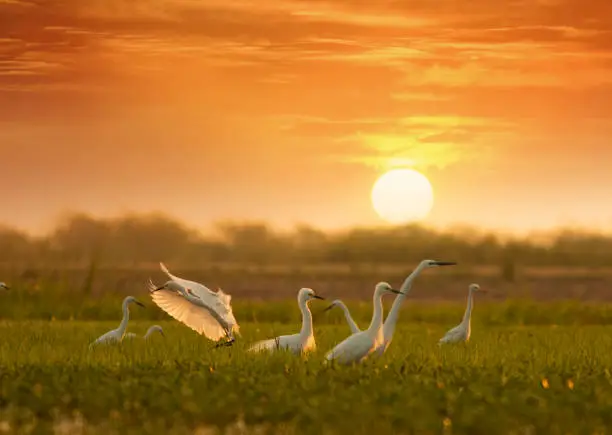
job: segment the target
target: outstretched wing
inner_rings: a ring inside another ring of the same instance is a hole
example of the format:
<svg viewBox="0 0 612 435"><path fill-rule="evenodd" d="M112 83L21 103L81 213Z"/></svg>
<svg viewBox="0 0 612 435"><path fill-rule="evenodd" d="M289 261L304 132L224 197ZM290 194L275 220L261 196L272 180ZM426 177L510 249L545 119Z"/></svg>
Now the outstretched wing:
<svg viewBox="0 0 612 435"><path fill-rule="evenodd" d="M188 327L214 341L217 341L226 335L224 328L219 323L215 317L204 307L195 304L189 301L182 296L174 292L166 290L158 290L151 293L151 297L154 303L171 316Z"/></svg>
<svg viewBox="0 0 612 435"><path fill-rule="evenodd" d="M239 333L239 326L233 314L231 306L231 296L219 289L216 293L200 283L183 279L171 274L164 264L160 263L161 270L171 279L183 287L189 295L194 297L200 300L202 305L214 311L219 318L228 325L228 328L235 332Z"/></svg>

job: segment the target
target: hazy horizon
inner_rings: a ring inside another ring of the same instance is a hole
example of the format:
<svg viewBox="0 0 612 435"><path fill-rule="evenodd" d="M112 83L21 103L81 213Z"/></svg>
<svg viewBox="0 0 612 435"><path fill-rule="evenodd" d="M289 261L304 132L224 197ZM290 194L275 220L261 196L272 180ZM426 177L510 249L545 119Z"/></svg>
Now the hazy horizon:
<svg viewBox="0 0 612 435"><path fill-rule="evenodd" d="M201 230L220 220L262 221L283 229L301 223L328 230L359 226L385 226L371 207L370 193L375 180L390 167L412 167L427 176L433 186L435 201L425 226L439 228L457 224L519 234L570 226L607 231L612 229L612 203L609 199L612 123L612 4L603 0L579 4L573 0L502 3L478 1L465 8L458 3L421 2L371 4L333 0L314 1L282 0L275 2L190 0L61 2L14 0L0 2L0 193L0 222L36 233L46 233L66 211L82 211L98 216L161 211Z"/></svg>

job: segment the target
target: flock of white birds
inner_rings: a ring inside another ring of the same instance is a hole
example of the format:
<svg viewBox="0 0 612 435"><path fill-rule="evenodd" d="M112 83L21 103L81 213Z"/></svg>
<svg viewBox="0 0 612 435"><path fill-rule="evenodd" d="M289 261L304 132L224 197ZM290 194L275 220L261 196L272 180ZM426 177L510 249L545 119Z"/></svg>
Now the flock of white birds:
<svg viewBox="0 0 612 435"><path fill-rule="evenodd" d="M171 274L164 264L160 263L161 270L170 278L160 287L149 281L149 291L153 302L170 316L207 338L218 343L217 346L229 346L233 344L240 329L232 311L231 296L220 289L216 292L199 283L181 278ZM352 334L339 343L325 355L325 360L342 364L360 363L371 355L382 356L391 343L402 303L408 294L416 277L425 269L455 265L455 262L423 260L405 280L400 289L394 289L386 282L379 282L375 288L373 298L373 317L367 329L361 330L352 318L346 305L339 299L334 300L326 310L336 307L341 307ZM287 350L295 354L305 354L316 349L312 315L308 303L314 299L324 299L309 288L301 288L298 293L297 300L302 316L302 325L299 333L281 336L256 342L247 348L247 352L273 352L279 350ZM466 342L470 339L474 293L482 291L478 284L471 284L469 288L467 306L461 323L450 330L439 340L439 344L447 343ZM138 337L135 333L127 333L129 318L129 307L131 303L144 307L142 303L132 296L127 296L122 303L123 316L119 327L104 334L91 343L90 347L99 344L119 343L125 339L134 339ZM397 294L386 319L384 319L382 297L387 294ZM156 332L164 336L163 329L158 325L152 325L143 338L147 339ZM0 288L10 289L5 283L0 282Z"/></svg>

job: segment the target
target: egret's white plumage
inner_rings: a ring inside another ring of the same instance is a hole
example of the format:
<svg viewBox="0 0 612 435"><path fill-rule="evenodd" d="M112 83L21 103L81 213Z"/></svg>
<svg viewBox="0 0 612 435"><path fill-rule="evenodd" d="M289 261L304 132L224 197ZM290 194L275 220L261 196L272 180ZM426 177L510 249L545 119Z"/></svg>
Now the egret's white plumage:
<svg viewBox="0 0 612 435"><path fill-rule="evenodd" d="M144 308L144 305L132 296L127 296L123 301L122 305L123 317L121 322L118 328L110 331L104 334L94 341L90 346L107 343L117 343L123 340L125 335L128 324L129 318L129 304L134 303Z"/></svg>
<svg viewBox="0 0 612 435"><path fill-rule="evenodd" d="M171 279L158 288L149 280L149 290L154 303L171 316L195 331L216 342L226 336L230 341L234 341L234 333L239 334L239 326L233 314L231 306L231 296L220 289L216 292L199 283L177 277L171 274L162 262L160 264L161 270Z"/></svg>
<svg viewBox="0 0 612 435"><path fill-rule="evenodd" d="M149 327L147 331L143 337L145 340L149 338L151 334L155 333L156 331L160 333L161 335L165 337L165 335L161 326L157 325L151 325L153 326ZM132 339L137 337L138 336L134 333L127 333L124 337Z"/></svg>
<svg viewBox="0 0 612 435"><path fill-rule="evenodd" d="M470 284L468 295L467 306L461 323L455 327L451 329L439 340L439 344L445 343L468 342L471 334L471 315L473 307L473 303L474 293L480 291L486 292L485 290L481 290L479 284Z"/></svg>
<svg viewBox="0 0 612 435"><path fill-rule="evenodd" d="M340 307L343 311L345 317L352 334L359 332L361 331L358 326L351 316L348 307L339 299L335 299L324 311L330 310L335 307Z"/></svg>
<svg viewBox="0 0 612 435"><path fill-rule="evenodd" d="M308 302L313 299L325 299L319 296L311 288L302 288L298 293L298 303L302 316L302 326L299 334L285 335L270 339L259 341L251 345L247 351L267 351L271 352L281 349L287 349L296 354L300 354L316 350L316 344L313 332L312 315L308 306Z"/></svg>
<svg viewBox="0 0 612 435"><path fill-rule="evenodd" d="M11 289L10 288L5 282L0 282L0 288L7 290Z"/></svg>
<svg viewBox="0 0 612 435"><path fill-rule="evenodd" d="M408 293L410 292L413 282L420 273L426 269L430 268L446 266L456 265L456 262L429 260L422 260L419 264L405 280L400 289L400 294L397 295L385 320L383 326L384 341L375 349L378 356L382 356L389 346L392 340L396 324L398 319L401 306Z"/></svg>
<svg viewBox="0 0 612 435"><path fill-rule="evenodd" d="M384 340L383 331L383 314L382 295L389 293L400 293L392 288L387 282L381 282L376 285L373 298L373 303L374 307L372 320L368 329L353 334L337 345L332 350L328 352L325 358L329 361L335 361L342 364L358 363L366 359L376 348L382 344Z"/></svg>

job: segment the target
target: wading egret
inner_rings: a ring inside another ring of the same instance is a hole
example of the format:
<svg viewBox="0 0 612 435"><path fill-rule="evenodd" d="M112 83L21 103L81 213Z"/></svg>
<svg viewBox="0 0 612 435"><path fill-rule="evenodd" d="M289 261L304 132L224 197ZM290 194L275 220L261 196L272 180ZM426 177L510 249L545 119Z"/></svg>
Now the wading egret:
<svg viewBox="0 0 612 435"><path fill-rule="evenodd" d="M400 289L400 294L397 295L387 316L384 322L383 328L384 342L377 347L376 352L380 357L386 351L392 340L395 328L399 315L400 308L404 300L411 289L412 283L420 273L426 269L431 268L456 265L457 262L429 260L422 260L419 264L405 280Z"/></svg>
<svg viewBox="0 0 612 435"><path fill-rule="evenodd" d="M9 290L10 288L6 283L2 282L0 282L0 288L2 288L6 290Z"/></svg>
<svg viewBox="0 0 612 435"><path fill-rule="evenodd" d="M316 350L316 344L313 332L312 315L308 306L308 302L313 299L325 299L319 296L311 288L302 288L298 293L298 303L302 316L302 326L299 334L285 335L270 339L259 341L249 347L247 351L275 351L279 349L287 349L296 354L304 353Z"/></svg>
<svg viewBox="0 0 612 435"><path fill-rule="evenodd" d="M347 322L352 334L359 332L361 331L358 326L351 316L347 306L340 300L336 299L323 311L327 311L337 306L342 309Z"/></svg>
<svg viewBox="0 0 612 435"><path fill-rule="evenodd" d="M163 336L165 337L165 335L161 326L157 325L151 325L153 326L149 327L147 331L143 337L144 340L148 339L150 335L157 331ZM132 339L137 337L138 336L134 333L128 333L127 332L126 337Z"/></svg>
<svg viewBox="0 0 612 435"><path fill-rule="evenodd" d="M122 341L125 335L128 324L129 318L129 304L134 303L139 306L144 308L144 305L132 296L127 296L123 301L122 305L123 317L121 322L118 328L110 331L104 334L94 341L90 346L100 344L107 343L118 342Z"/></svg>
<svg viewBox="0 0 612 435"><path fill-rule="evenodd" d="M471 332L471 315L473 304L474 293L479 291L486 292L486 290L481 290L478 284L472 283L469 287L467 306L461 323L457 326L451 329L439 340L439 344L446 343L466 342L469 340Z"/></svg>
<svg viewBox="0 0 612 435"><path fill-rule="evenodd" d="M360 362L367 358L376 348L382 344L384 340L383 331L383 314L382 295L389 293L394 293L399 294L399 290L394 290L387 282L381 282L376 285L373 298L373 303L374 307L372 320L368 329L353 334L337 345L325 356L326 360L331 361L336 361L341 364L348 364Z"/></svg>
<svg viewBox="0 0 612 435"><path fill-rule="evenodd" d="M230 344L235 340L234 333L239 334L239 328L231 307L231 296L219 289L216 293L202 284L177 277L171 274L162 262L160 264L161 270L171 279L161 286L157 287L149 280L149 290L154 303L175 319L183 323L188 327L214 341L218 341L225 336L229 339L225 344Z"/></svg>

